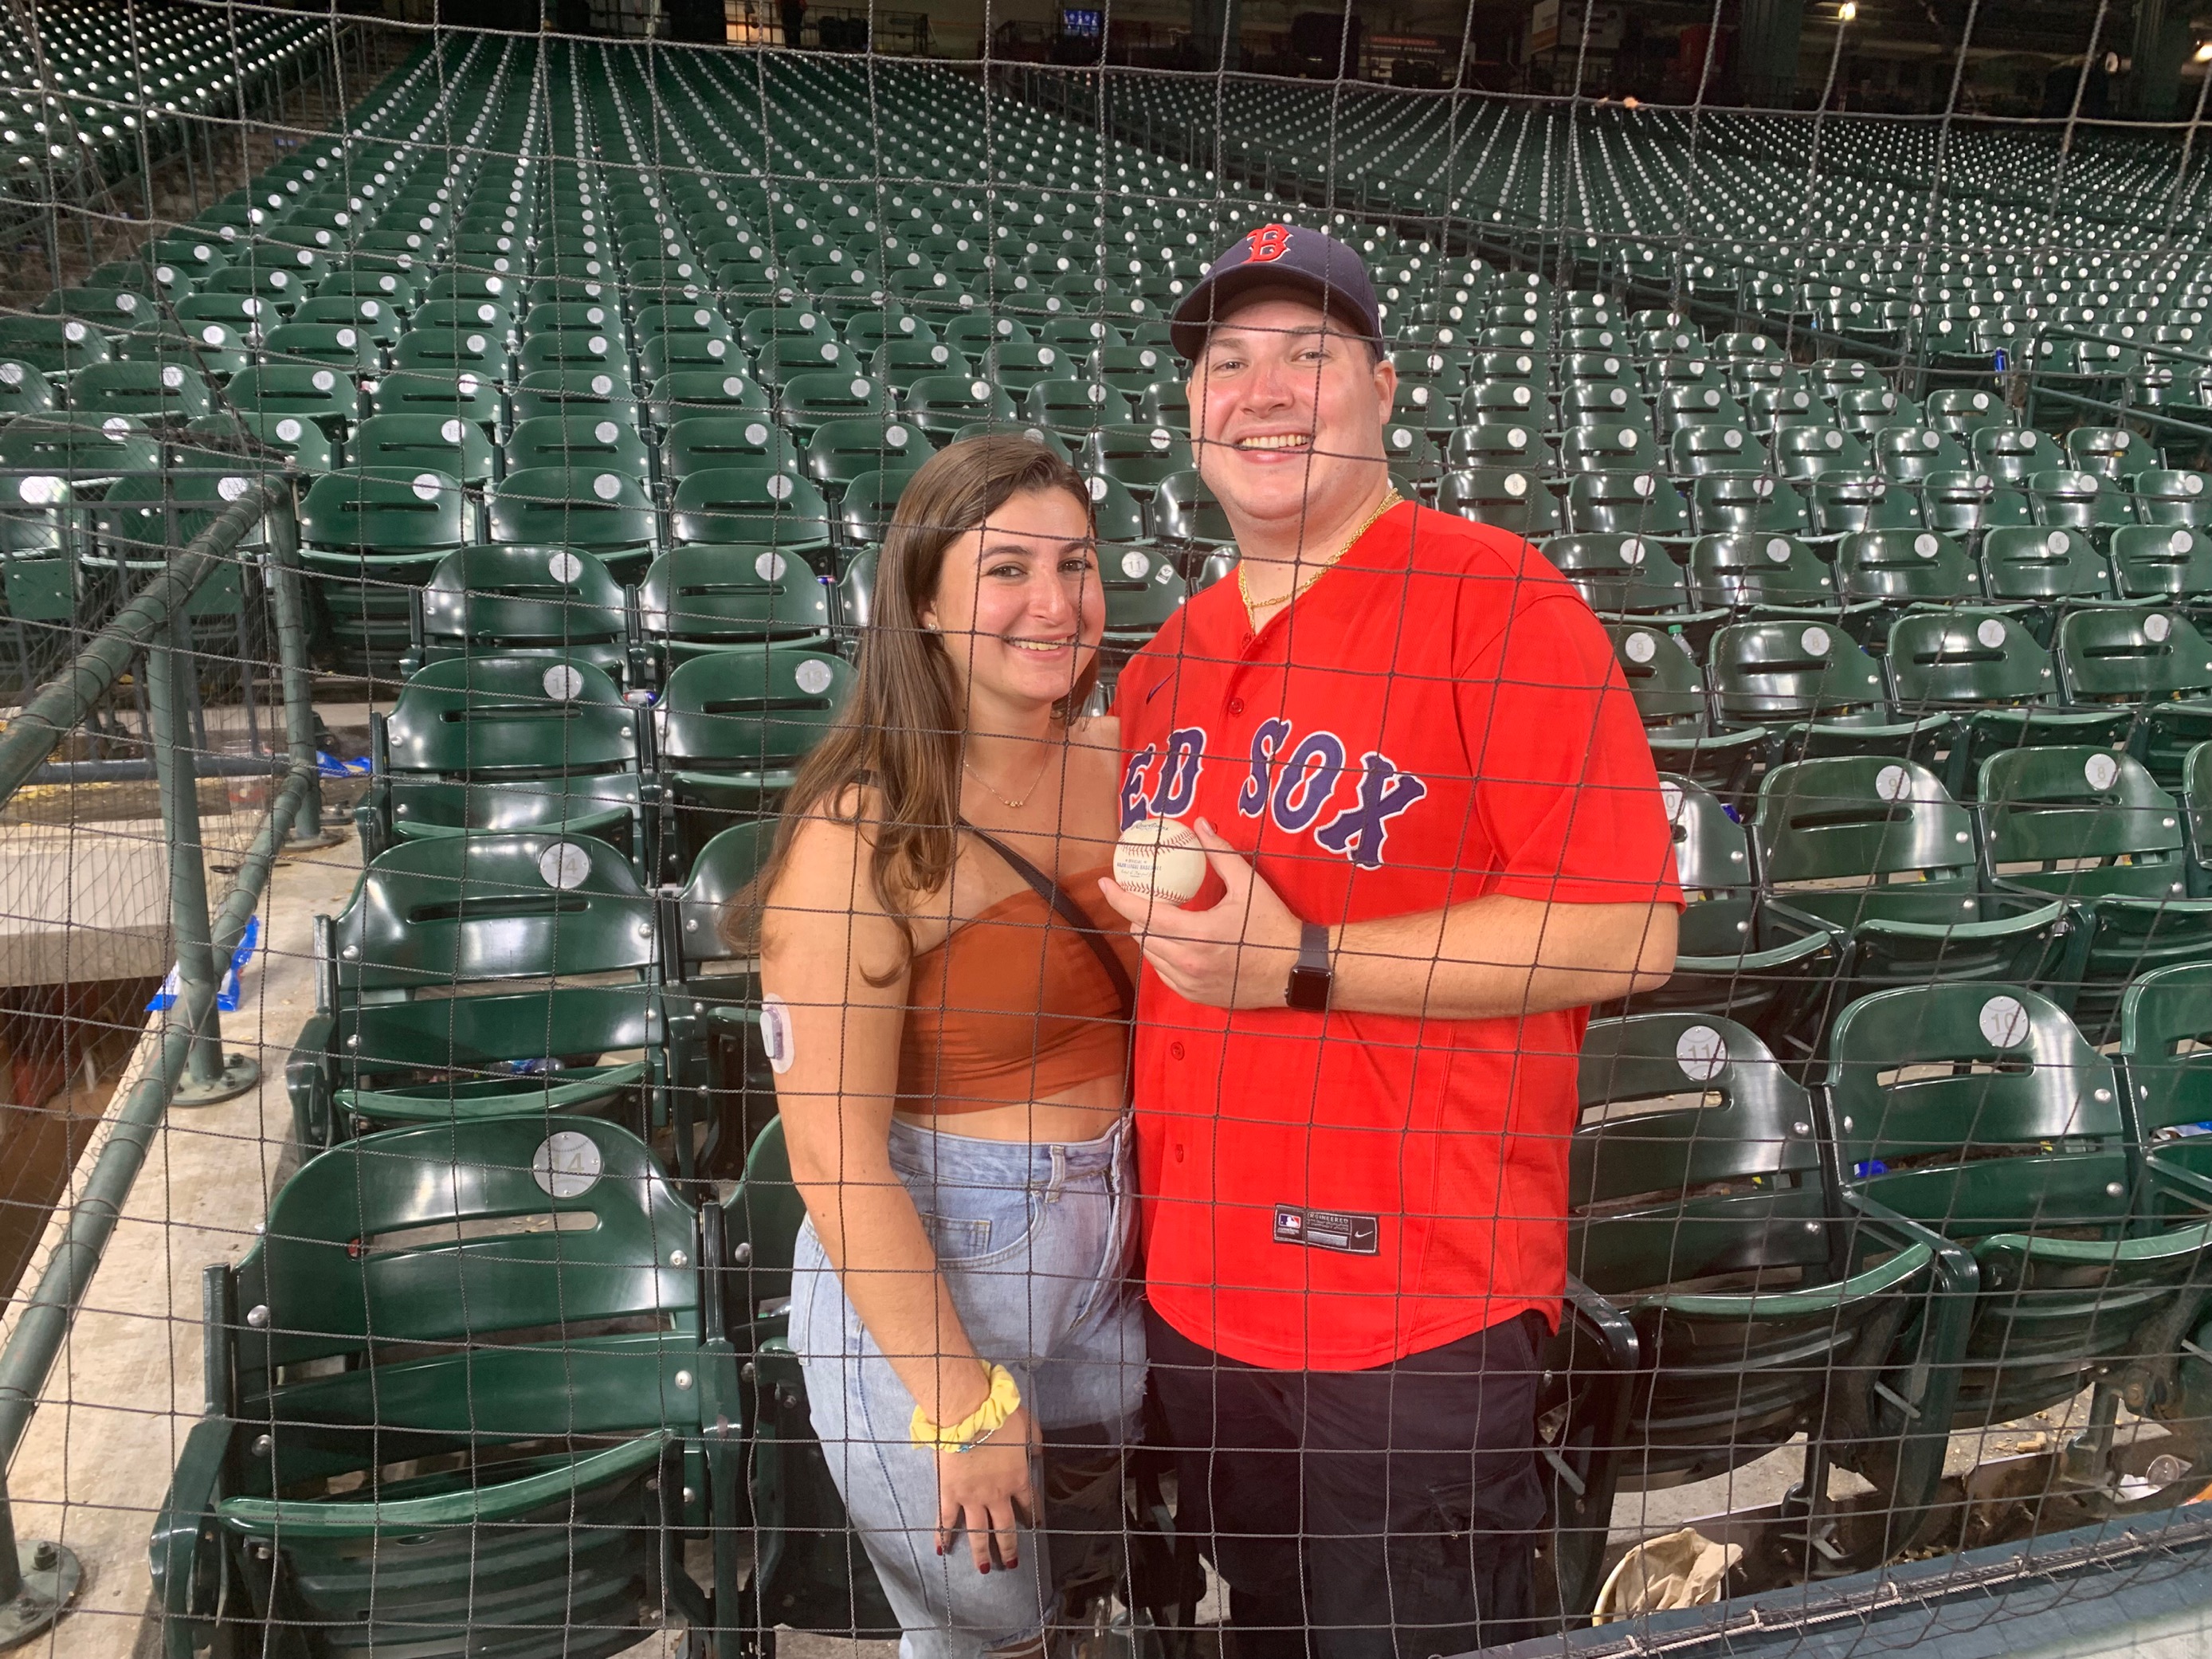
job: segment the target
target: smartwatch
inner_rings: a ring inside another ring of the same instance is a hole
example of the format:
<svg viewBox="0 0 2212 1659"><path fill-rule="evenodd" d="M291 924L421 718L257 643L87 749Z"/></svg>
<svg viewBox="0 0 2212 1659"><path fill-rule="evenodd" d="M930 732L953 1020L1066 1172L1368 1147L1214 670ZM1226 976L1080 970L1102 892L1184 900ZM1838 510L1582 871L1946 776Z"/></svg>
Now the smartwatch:
<svg viewBox="0 0 2212 1659"><path fill-rule="evenodd" d="M1295 1010L1311 1012L1327 1012L1334 980L1329 952L1328 927L1319 923L1304 923L1298 958L1291 971L1285 994L1285 1005Z"/></svg>

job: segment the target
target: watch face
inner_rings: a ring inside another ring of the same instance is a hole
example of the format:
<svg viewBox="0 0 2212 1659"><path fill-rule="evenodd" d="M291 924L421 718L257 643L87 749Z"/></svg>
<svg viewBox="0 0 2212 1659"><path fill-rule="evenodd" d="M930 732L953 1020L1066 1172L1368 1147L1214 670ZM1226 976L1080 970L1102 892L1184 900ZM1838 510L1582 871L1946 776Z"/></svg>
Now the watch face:
<svg viewBox="0 0 2212 1659"><path fill-rule="evenodd" d="M1327 1010L1333 976L1328 969L1300 965L1293 968L1290 975L1285 1000L1287 1006L1295 1010L1319 1012Z"/></svg>

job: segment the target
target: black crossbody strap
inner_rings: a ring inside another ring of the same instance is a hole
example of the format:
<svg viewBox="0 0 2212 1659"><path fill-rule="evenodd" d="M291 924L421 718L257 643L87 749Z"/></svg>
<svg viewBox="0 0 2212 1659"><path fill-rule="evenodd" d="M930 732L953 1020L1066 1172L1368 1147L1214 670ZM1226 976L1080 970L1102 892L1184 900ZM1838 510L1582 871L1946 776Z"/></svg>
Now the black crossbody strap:
<svg viewBox="0 0 2212 1659"><path fill-rule="evenodd" d="M957 820L957 827L971 834L996 854L1041 896L1060 921L1077 932L1091 948L1120 998L1125 1022L1133 1022L1136 1007L1136 990L1127 968L1105 939L1104 934L1057 881L1042 872L1010 846L963 819Z"/></svg>

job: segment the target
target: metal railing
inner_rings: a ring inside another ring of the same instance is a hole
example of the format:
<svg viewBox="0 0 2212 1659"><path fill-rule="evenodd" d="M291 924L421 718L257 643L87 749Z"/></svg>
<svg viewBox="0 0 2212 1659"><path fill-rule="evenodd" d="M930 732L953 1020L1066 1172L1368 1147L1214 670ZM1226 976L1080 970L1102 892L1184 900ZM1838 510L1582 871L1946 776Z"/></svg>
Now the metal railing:
<svg viewBox="0 0 2212 1659"><path fill-rule="evenodd" d="M0 1353L0 1650L53 1624L82 1579L80 1564L58 1540L18 1540L12 1523L5 1476L169 1105L214 1103L257 1087L260 1067L251 1056L223 1054L217 1004L221 967L237 948L282 849L320 844L321 805L291 479L265 474L170 559L15 716L0 736L0 805L35 776L64 740L96 711L128 672L143 673L155 778L168 853L169 916L179 994L167 1011L143 1076L106 1121L109 1132L35 1288L21 1300ZM186 713L191 690L186 609L193 595L265 521L267 574L280 660L288 752L282 779L226 892L210 914L194 757Z"/></svg>

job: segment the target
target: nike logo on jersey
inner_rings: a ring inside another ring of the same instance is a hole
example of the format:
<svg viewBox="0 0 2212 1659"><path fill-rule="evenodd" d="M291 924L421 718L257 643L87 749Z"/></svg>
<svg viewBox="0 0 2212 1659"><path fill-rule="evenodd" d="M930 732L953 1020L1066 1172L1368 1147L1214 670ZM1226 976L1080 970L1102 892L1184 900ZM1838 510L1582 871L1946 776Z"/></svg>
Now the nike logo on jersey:
<svg viewBox="0 0 2212 1659"><path fill-rule="evenodd" d="M1382 867L1391 822L1428 794L1427 783L1376 750L1367 750L1352 767L1344 739L1323 727L1297 738L1290 721L1278 718L1261 721L1253 732L1247 774L1238 790L1237 810L1247 818L1267 817L1286 834L1310 834L1316 845L1366 870ZM1199 780L1206 761L1206 729L1193 727L1172 730L1164 745L1147 744L1128 757L1121 793L1121 828L1152 817L1181 817L1195 805Z"/></svg>

